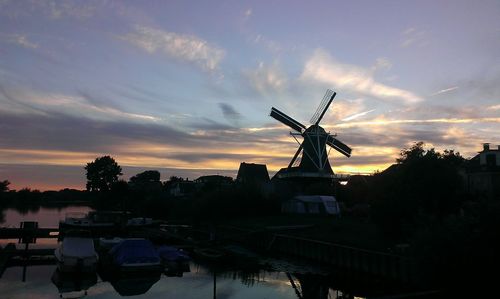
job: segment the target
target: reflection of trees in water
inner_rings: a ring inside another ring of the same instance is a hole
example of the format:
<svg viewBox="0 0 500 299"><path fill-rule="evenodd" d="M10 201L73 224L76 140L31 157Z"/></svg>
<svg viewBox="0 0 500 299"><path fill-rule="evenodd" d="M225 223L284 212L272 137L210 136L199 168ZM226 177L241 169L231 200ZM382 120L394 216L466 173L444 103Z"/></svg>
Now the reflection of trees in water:
<svg viewBox="0 0 500 299"><path fill-rule="evenodd" d="M264 271L253 271L237 270L239 271L233 270L228 271L218 272L218 276L228 279L239 280L246 286L251 287L257 282L265 281L266 276L268 273Z"/></svg>
<svg viewBox="0 0 500 299"><path fill-rule="evenodd" d="M296 274L286 273L287 278L284 277L285 273L262 271L256 271L232 270L230 271L225 271L217 272L217 276L228 279L239 280L247 287L251 287L258 283L268 281L274 277L284 281L288 280L289 287L294 289L294 291L299 299L328 299L332 298L343 299L351 299L355 296L339 290L331 289L327 277L314 274Z"/></svg>

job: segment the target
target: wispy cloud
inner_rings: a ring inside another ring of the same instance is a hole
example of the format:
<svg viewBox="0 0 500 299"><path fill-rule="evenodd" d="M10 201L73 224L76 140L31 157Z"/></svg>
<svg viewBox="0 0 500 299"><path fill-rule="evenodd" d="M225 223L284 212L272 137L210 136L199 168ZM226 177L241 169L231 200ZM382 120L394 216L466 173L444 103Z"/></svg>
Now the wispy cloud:
<svg viewBox="0 0 500 299"><path fill-rule="evenodd" d="M382 118L369 121L357 122L353 122L337 124L336 127L340 127L345 128L363 126L382 126L398 124L429 124L433 123L456 124L484 123L500 123L500 117L484 117L482 118L446 118L424 119L388 119Z"/></svg>
<svg viewBox="0 0 500 299"><path fill-rule="evenodd" d="M21 1L8 1L0 1L0 15L5 15L12 18L16 18L24 16L41 15L48 18L53 19L69 18L84 19L92 17L96 12L98 6L102 6L103 2L98 0L78 1L61 1L47 0L27 1L23 3L25 5L19 5Z"/></svg>
<svg viewBox="0 0 500 299"><path fill-rule="evenodd" d="M500 110L500 104L498 105L493 105L488 107L489 110Z"/></svg>
<svg viewBox="0 0 500 299"><path fill-rule="evenodd" d="M262 46L269 51L275 54L280 52L282 50L282 46L277 42L273 40L268 38L262 34L258 34L250 37L250 42Z"/></svg>
<svg viewBox="0 0 500 299"><path fill-rule="evenodd" d="M28 39L28 36L23 34L0 34L0 38L5 42L9 43L16 44L25 48L34 49L38 48L39 46L38 44Z"/></svg>
<svg viewBox="0 0 500 299"><path fill-rule="evenodd" d="M349 121L350 121L363 116L374 111L375 111L375 109L371 109L373 110L370 110L355 114L349 116L341 120L346 122Z"/></svg>
<svg viewBox="0 0 500 299"><path fill-rule="evenodd" d="M279 67L276 63L269 66L265 65L264 62L260 62L257 68L253 70L245 70L244 74L247 78L254 89L263 94L271 93L276 92L283 90L286 86L287 82L287 78L285 74L281 71Z"/></svg>
<svg viewBox="0 0 500 299"><path fill-rule="evenodd" d="M250 7L249 9L245 10L244 15L244 21L245 21L249 20L253 13L253 11Z"/></svg>
<svg viewBox="0 0 500 299"><path fill-rule="evenodd" d="M440 90L432 94L431 95L431 96L435 96L441 94L446 93L459 89L459 87L458 86L454 86L452 87Z"/></svg>
<svg viewBox="0 0 500 299"><path fill-rule="evenodd" d="M212 71L216 70L219 64L225 55L225 51L221 48L211 44L202 38L192 35L186 35L153 28L144 26L135 26L134 31L120 37L125 40L141 48L150 53L161 52L171 57L194 64L205 70Z"/></svg>
<svg viewBox="0 0 500 299"><path fill-rule="evenodd" d="M386 70L390 69L392 67L392 63L387 58L383 57L378 57L380 58L377 58L373 67L372 66L373 71Z"/></svg>
<svg viewBox="0 0 500 299"><path fill-rule="evenodd" d="M306 61L304 69L301 76L301 80L314 81L321 83L325 83L336 88L344 89L365 95L372 96L379 99L390 102L394 102L406 104L411 104L423 101L423 99L409 91L393 87L377 82L373 77L372 73L368 70L357 66L341 63L332 58L327 52L321 49L317 49L310 58Z"/></svg>
<svg viewBox="0 0 500 299"><path fill-rule="evenodd" d="M428 44L425 31L416 29L417 28L407 28L402 34L402 39L400 43L400 46L404 48L412 46L415 46L422 47Z"/></svg>
<svg viewBox="0 0 500 299"><path fill-rule="evenodd" d="M0 103L4 103L0 109L0 111L5 111L10 113L35 114L51 115L52 114L59 114L76 116L91 119L109 121L123 120L145 122L153 122L160 121L159 118L149 115L127 112L108 105L105 99L99 100L85 92L78 92L78 95L74 95L57 93L42 93L25 90L7 89L0 85Z"/></svg>

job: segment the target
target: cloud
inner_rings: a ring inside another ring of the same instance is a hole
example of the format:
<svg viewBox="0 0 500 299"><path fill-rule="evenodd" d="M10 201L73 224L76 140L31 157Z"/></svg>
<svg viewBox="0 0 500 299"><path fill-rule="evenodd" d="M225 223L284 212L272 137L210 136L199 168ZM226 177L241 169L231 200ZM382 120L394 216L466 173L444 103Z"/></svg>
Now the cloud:
<svg viewBox="0 0 500 299"><path fill-rule="evenodd" d="M239 121L240 119L241 121L242 115L238 112L237 112L235 108L229 104L225 103L219 103L218 105L222 112L224 117L227 120L231 123L237 125Z"/></svg>
<svg viewBox="0 0 500 299"><path fill-rule="evenodd" d="M102 1L97 0L79 1L62 1L46 0L28 1L30 2L22 1L10 1L0 1L0 15L5 15L12 18L25 17L29 17L35 15L41 15L48 18L53 19L69 18L84 19L92 17L97 12L97 6L101 6L103 5Z"/></svg>
<svg viewBox="0 0 500 299"><path fill-rule="evenodd" d="M347 117L341 120L344 121L350 121L363 116L374 111L375 111L375 109L371 109L373 110L370 110L354 114Z"/></svg>
<svg viewBox="0 0 500 299"><path fill-rule="evenodd" d="M492 110L500 110L500 104L498 105L493 105L488 107L487 109Z"/></svg>
<svg viewBox="0 0 500 299"><path fill-rule="evenodd" d="M417 103L423 101L423 99L409 91L389 86L375 81L372 74L369 70L357 66L339 63L334 59L325 51L321 49L317 49L313 54L306 62L300 78L305 81L310 81L327 84L333 87L349 90L360 94L374 97L381 100L394 103L411 104Z"/></svg>
<svg viewBox="0 0 500 299"><path fill-rule="evenodd" d="M391 68L392 66L392 64L387 58L383 57L379 57L381 58L377 58L373 67L374 72L375 71L382 70L387 70Z"/></svg>
<svg viewBox="0 0 500 299"><path fill-rule="evenodd" d="M398 124L435 124L439 123L448 124L460 124L483 123L500 123L500 117L484 117L482 118L445 118L423 119L377 119L368 121L358 122L353 122L337 124L336 127L344 127L344 128L360 126L384 126Z"/></svg>
<svg viewBox="0 0 500 299"><path fill-rule="evenodd" d="M253 12L254 11L250 8L248 9L244 12L244 21L247 21L252 16Z"/></svg>
<svg viewBox="0 0 500 299"><path fill-rule="evenodd" d="M459 87L458 86L454 86L452 87L440 90L432 94L431 95L431 96L435 96L441 94L446 93L459 89Z"/></svg>
<svg viewBox="0 0 500 299"><path fill-rule="evenodd" d="M253 70L245 70L244 73L245 77L248 79L251 86L260 93L263 94L273 93L281 91L286 87L287 83L287 79L286 75L282 72L276 63L270 66L266 66L264 62L260 62L257 68Z"/></svg>
<svg viewBox="0 0 500 299"><path fill-rule="evenodd" d="M422 30L418 30L415 28L407 28L402 34L402 39L400 43L400 46L404 48L412 46L416 46L421 47L425 46L429 43L428 42L426 38L426 32Z"/></svg>
<svg viewBox="0 0 500 299"><path fill-rule="evenodd" d="M16 44L29 49L35 49L39 47L39 45L38 44L34 42L29 40L27 36L23 34L0 34L0 37L2 37L2 40L8 43Z"/></svg>
<svg viewBox="0 0 500 299"><path fill-rule="evenodd" d="M282 51L282 46L277 42L266 37L261 34L256 34L258 35L252 35L250 38L250 42L255 43L253 44L261 45L266 49L271 52L275 54L276 54Z"/></svg>
<svg viewBox="0 0 500 299"><path fill-rule="evenodd" d="M212 71L216 70L219 64L225 55L224 50L194 35L185 35L144 26L135 26L134 31L122 36L121 39L125 40L137 46L150 53L161 52L169 56L179 60L188 62L198 66L205 70Z"/></svg>

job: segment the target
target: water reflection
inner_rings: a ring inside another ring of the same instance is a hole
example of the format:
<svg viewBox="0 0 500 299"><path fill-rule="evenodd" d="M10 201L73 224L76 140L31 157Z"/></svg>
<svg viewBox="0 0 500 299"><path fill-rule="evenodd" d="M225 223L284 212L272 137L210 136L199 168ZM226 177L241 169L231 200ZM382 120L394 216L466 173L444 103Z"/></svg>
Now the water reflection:
<svg viewBox="0 0 500 299"><path fill-rule="evenodd" d="M125 296L133 296L137 298L228 298L239 299L262 298L305 298L355 298L351 295L338 291L332 282L338 282L338 278L332 279L326 275L310 274L318 272L297 263L289 264L282 261L271 263L269 259L264 263L254 262L232 261L224 267L216 264L202 264L200 260L195 260L186 271L149 275L125 275L118 273L100 271L89 275L58 273L55 264L42 266L29 266L26 282L22 282L23 267L15 266L7 268L0 280L0 297L13 299L30 298L56 298L58 294L65 298L85 297L90 298L121 298ZM18 226L20 221L39 220L42 227L53 227L69 212L91 210L85 207L70 207L62 210L41 208L37 213L24 215L14 210L7 210L5 226ZM40 239L32 248L55 247L57 240L53 239L48 240ZM1 242L17 242L17 240L4 240ZM40 264L30 260L30 265Z"/></svg>
<svg viewBox="0 0 500 299"><path fill-rule="evenodd" d="M58 288L59 294L61 298L69 298L82 297L87 295L87 290L97 284L97 277L96 273L78 273L80 272L72 273L64 273L56 269L52 275L51 280L53 284ZM74 293L80 293L79 296L76 294Z"/></svg>
<svg viewBox="0 0 500 299"><path fill-rule="evenodd" d="M119 275L111 278L110 282L118 294L122 296L134 296L143 294L150 290L152 286L160 280L160 275L145 275L138 273L137 274Z"/></svg>
<svg viewBox="0 0 500 299"><path fill-rule="evenodd" d="M97 274L71 274L58 272L55 266L36 266L30 267L30 274L25 283L21 282L20 275L22 268L18 267L8 269L0 281L0 290L2 290L2 298L55 298L58 294L65 298L120 298L130 296L137 298L230 298L239 299L262 298L297 298L301 299L322 298L355 298L351 295L343 293L332 288L326 277L310 274L275 272L271 270L249 271L234 269L213 269L192 262L190 272L183 273L183 277L168 277L164 275L126 275L118 273L105 273L101 271Z"/></svg>

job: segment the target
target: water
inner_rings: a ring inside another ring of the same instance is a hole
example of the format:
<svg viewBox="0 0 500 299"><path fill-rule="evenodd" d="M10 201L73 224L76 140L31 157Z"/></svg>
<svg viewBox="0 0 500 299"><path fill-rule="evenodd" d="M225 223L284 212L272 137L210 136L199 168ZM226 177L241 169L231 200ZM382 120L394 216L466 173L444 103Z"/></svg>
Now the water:
<svg viewBox="0 0 500 299"><path fill-rule="evenodd" d="M134 294L133 298L232 298L236 299L265 298L298 298L297 291L304 299L311 298L357 298L351 296L339 297L343 293L328 287L326 284L318 283L322 278L316 275L310 274L287 273L282 271L255 269L250 272L236 268L223 270L201 265L193 262L190 266L191 272L183 273L183 277L168 277L162 274L161 277L143 278L122 278L112 283L102 280L99 276L89 277L76 277L60 276L61 280L56 279L59 289L53 282L53 276L56 270L56 265L40 266L30 266L26 268L25 281L23 282L23 267L8 267L0 280L0 297L8 299L24 298L58 298L60 294L64 298L122 298L121 294L126 295ZM91 208L81 207L67 207L58 209L42 208L38 210L21 213L12 209L4 211L2 226L18 227L20 221L38 221L40 227L57 227L59 220L64 219L67 212L88 212ZM57 240L53 239L39 240L29 248L44 247L55 248ZM17 242L17 240L1 240L2 246L9 242Z"/></svg>

